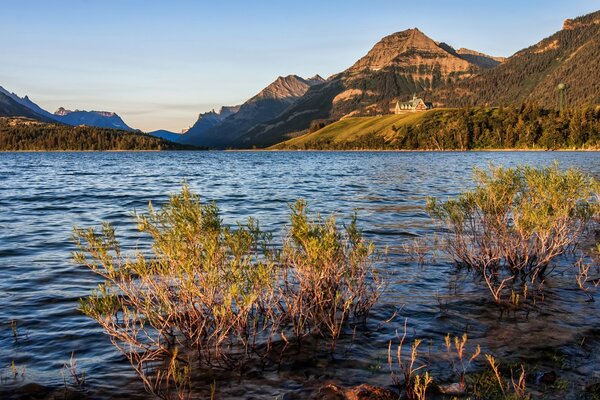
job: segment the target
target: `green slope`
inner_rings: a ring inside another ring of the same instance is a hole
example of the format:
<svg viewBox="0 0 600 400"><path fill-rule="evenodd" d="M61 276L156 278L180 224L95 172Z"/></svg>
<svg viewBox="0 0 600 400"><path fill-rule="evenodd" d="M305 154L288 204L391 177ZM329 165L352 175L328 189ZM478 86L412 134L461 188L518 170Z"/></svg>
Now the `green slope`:
<svg viewBox="0 0 600 400"><path fill-rule="evenodd" d="M314 132L299 136L271 147L271 149L339 148L343 148L352 143L359 143L375 137L390 143L396 135L396 130L401 126L405 125L407 126L417 124L424 119L427 114L439 112L441 110L432 110L432 111L416 113L408 113L397 115L390 115L371 117L356 117L343 119ZM371 148L368 145L364 148Z"/></svg>
<svg viewBox="0 0 600 400"><path fill-rule="evenodd" d="M372 117L360 117L343 119L314 132L299 136L273 146L269 149L312 150L356 150L367 149L406 150L462 150L487 149L600 149L600 107L589 106L567 109L562 112L530 105L499 107L479 107L456 109L437 109L424 112Z"/></svg>

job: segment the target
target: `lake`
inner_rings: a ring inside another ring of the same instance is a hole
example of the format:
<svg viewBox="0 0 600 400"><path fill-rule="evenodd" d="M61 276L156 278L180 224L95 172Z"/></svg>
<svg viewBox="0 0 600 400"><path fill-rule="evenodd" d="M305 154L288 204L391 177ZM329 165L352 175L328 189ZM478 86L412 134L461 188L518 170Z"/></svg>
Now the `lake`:
<svg viewBox="0 0 600 400"><path fill-rule="evenodd" d="M381 266L388 277L388 285L364 332L359 332L353 342L347 337L334 356L303 357L300 353L293 362L277 371L265 370L239 377L216 377L217 398L274 398L290 393L302 396L327 381L349 386L367 382L385 387L391 384L387 364L388 341L395 338L406 318L409 336L426 339L424 351L442 351L444 335L469 333L469 342L502 358L539 364L539 370L556 369L556 360L561 361L560 376L577 388L600 376L598 302L586 302L586 296L578 290L570 273L550 277L543 311L522 315L500 315L485 289L474 285L471 277L456 273L454 265L442 257L421 266L403 255L401 246L416 237L430 237L437 229L423 209L427 195L448 198L471 186L472 167L486 167L491 162L507 166L521 164L546 165L558 160L563 167L574 165L599 178L600 174L600 153L596 152L262 152L141 152L89 153L0 153L0 397L29 381L60 388L63 384L61 370L73 352L79 370L85 369L88 395L93 398L144 397L144 391L125 359L117 352L95 322L77 311L78 299L90 293L100 282L89 270L72 262L73 243L70 238L74 226L98 226L103 220L113 223L128 249L147 247L147 240L139 236L132 218L132 211L145 211L149 201L158 206L185 181L207 201L215 201L220 207L223 219L228 225L254 216L279 239L285 231L290 203L301 197L307 200L311 211L348 217L356 209L364 234L381 248L389 246L389 256ZM444 360L431 354L431 368L444 374ZM14 340L10 321L16 321L18 340ZM20 372L15 379L11 367L12 362Z"/></svg>

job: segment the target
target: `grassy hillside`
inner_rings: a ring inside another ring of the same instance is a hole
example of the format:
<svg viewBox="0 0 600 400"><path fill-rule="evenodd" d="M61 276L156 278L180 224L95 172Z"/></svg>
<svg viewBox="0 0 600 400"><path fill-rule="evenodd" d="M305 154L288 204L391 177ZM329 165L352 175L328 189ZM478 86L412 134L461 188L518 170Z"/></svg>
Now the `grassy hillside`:
<svg viewBox="0 0 600 400"><path fill-rule="evenodd" d="M271 147L273 149L355 150L360 149L435 150L512 149L600 149L600 107L585 107L566 110L562 114L554 110L528 105L521 106L463 108L465 109L438 109L420 113L411 113L373 117L361 117L344 119L311 133L296 137Z"/></svg>
<svg viewBox="0 0 600 400"><path fill-rule="evenodd" d="M271 148L276 149L334 148L342 148L352 143L358 143L372 136L376 136L390 143L396 134L395 129L403 125L411 125L417 123L425 118L426 114L438 112L440 110L433 110L422 113L409 113L398 115L389 115L373 117L357 117L347 118L331 124L319 130L289 140L276 145Z"/></svg>

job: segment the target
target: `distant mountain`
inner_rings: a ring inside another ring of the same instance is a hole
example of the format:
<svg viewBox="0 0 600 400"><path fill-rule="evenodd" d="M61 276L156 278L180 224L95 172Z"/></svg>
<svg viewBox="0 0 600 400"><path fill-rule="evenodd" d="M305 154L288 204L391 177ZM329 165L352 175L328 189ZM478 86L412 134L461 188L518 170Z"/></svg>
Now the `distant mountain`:
<svg viewBox="0 0 600 400"><path fill-rule="evenodd" d="M484 69L494 68L495 67L506 60L506 57L500 57L490 56L486 54L465 48L461 48L456 50L451 46L442 42L438 44L438 45L445 50L454 55L462 59L480 67Z"/></svg>
<svg viewBox="0 0 600 400"><path fill-rule="evenodd" d="M5 94L3 95L10 97L14 101L19 104L25 107L39 116L45 117L47 122L49 120L54 120L53 115L40 107L32 101L30 100L28 96L20 97L16 94L9 91L0 86L0 94ZM26 116L25 114L21 116Z"/></svg>
<svg viewBox="0 0 600 400"><path fill-rule="evenodd" d="M60 122L69 125L76 126L83 125L104 128L120 129L129 131L133 130L115 113L102 111L83 111L77 110L73 111L67 110L61 107L53 114L43 109L31 100L28 96L20 97L16 94L9 91L0 86L0 94L9 98L16 103L34 113L32 114L21 110L19 115L14 114L10 116L20 116L38 119L46 122L51 121Z"/></svg>
<svg viewBox="0 0 600 400"><path fill-rule="evenodd" d="M238 112L240 107L239 105L235 106L222 106L219 111L211 110L211 111L199 114L197 121L189 129L185 130L183 134L178 140L179 141L191 144L194 143L199 144L197 143L212 143L212 140L206 138L206 132L219 125L227 118Z"/></svg>
<svg viewBox="0 0 600 400"><path fill-rule="evenodd" d="M304 79L296 75L291 75L284 77L279 77L273 82L243 104L234 112L223 118L223 110L219 113L212 113L202 114L197 122L184 136L182 143L215 147L226 147L235 142L238 137L244 134L251 128L259 124L273 119L304 95L311 87L321 85L325 80L318 75L308 79Z"/></svg>
<svg viewBox="0 0 600 400"><path fill-rule="evenodd" d="M2 91L0 91L0 117L24 117L31 118L37 120L43 120L44 117L34 112L30 109L17 102L9 96Z"/></svg>
<svg viewBox="0 0 600 400"><path fill-rule="evenodd" d="M53 114L53 118L60 122L64 123L68 125L77 126L81 125L125 130L129 131L133 130L116 113L112 112L101 111L67 110L61 107Z"/></svg>
<svg viewBox="0 0 600 400"><path fill-rule="evenodd" d="M155 137L164 139L176 143L180 141L183 135L182 134L169 131L165 130L155 130L157 131L153 131L146 133L149 135Z"/></svg>
<svg viewBox="0 0 600 400"><path fill-rule="evenodd" d="M566 20L562 30L532 46L518 52L496 67L482 72L476 76L432 91L426 95L430 101L443 106L459 107L463 106L517 104L524 102L533 102L541 106L557 108L558 99L557 86L560 82L566 85L565 99L570 106L579 106L587 104L596 105L600 104L600 31L600 11L579 18Z"/></svg>
<svg viewBox="0 0 600 400"><path fill-rule="evenodd" d="M382 39L367 54L346 70L330 78L324 83L314 86L303 96L276 118L264 124L252 127L246 134L235 141L234 145L239 147L266 146L285 140L291 133L306 130L314 120L335 120L345 117L360 115L374 115L388 113L393 101L402 98L407 98L414 93L442 86L471 77L497 61L492 57L466 50L459 52L444 43L436 42L415 28L392 34Z"/></svg>

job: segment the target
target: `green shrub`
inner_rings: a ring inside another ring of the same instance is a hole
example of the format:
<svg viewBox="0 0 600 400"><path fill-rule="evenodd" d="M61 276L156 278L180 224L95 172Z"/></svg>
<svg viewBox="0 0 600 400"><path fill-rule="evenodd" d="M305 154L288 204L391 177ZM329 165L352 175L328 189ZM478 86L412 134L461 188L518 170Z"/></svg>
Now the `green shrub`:
<svg viewBox="0 0 600 400"><path fill-rule="evenodd" d="M334 216L324 220L319 217L312 221L307 214L305 201L299 201L291 207L291 228L283 249L282 264L286 266L283 280L286 284L282 296L285 300L287 313L296 337L301 337L308 334L315 334L330 338L334 347L344 324L350 317L358 318L366 316L380 294L381 282L373 267L374 244L363 241L362 232L358 229L355 215L343 231L339 229Z"/></svg>
<svg viewBox="0 0 600 400"><path fill-rule="evenodd" d="M304 201L292 206L291 229L282 250L275 252L271 236L260 230L258 222L252 219L232 229L223 225L216 205L204 203L184 185L182 192L175 195L158 211L150 205L148 214L136 215L139 230L149 236L152 242L151 254L138 253L133 259L123 256L113 228L105 223L101 231L75 228L74 238L80 250L74 255L77 261L105 279L95 293L81 301L81 310L100 324L118 350L126 356L150 392L164 398L175 392L182 398L190 393L193 367L232 369L268 353L274 340L281 338L286 342L311 334L330 339L333 345L351 316L365 316L378 297L380 286L371 261L375 247L363 240L355 219L342 231L335 223L335 218L311 221L307 214Z"/></svg>
<svg viewBox="0 0 600 400"><path fill-rule="evenodd" d="M524 297L527 297L527 288L542 284L551 261L577 244L582 234L594 216L598 214L599 186L596 180L573 168L562 171L556 163L551 166L542 168L525 167L507 168L491 166L489 173L478 169L474 174L476 185L474 189L463 193L456 198L441 202L433 198L428 199L427 209L431 216L441 222L447 230L445 249L453 259L480 275L496 301L500 302L503 295L509 287L517 283L524 285Z"/></svg>

